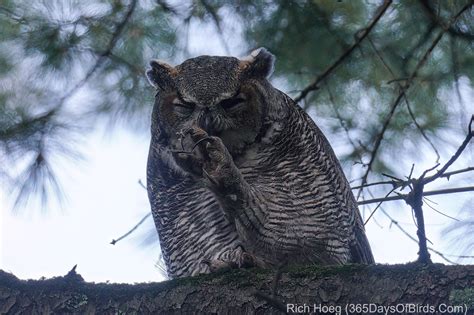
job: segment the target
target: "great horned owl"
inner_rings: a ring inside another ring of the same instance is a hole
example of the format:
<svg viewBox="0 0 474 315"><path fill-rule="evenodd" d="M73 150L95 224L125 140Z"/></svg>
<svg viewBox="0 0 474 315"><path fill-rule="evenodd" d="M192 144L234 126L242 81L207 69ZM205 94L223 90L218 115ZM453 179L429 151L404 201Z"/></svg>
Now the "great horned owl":
<svg viewBox="0 0 474 315"><path fill-rule="evenodd" d="M284 261L294 264L314 264L374 263L373 258L356 202L338 161L326 138L307 114L287 95L273 87L267 80L273 69L274 57L263 47L244 58L203 56L190 59L175 67L160 61L151 61L147 76L152 85L157 89L151 128L152 135L147 170L148 194L169 276L174 278L210 272L223 267L272 266Z"/></svg>

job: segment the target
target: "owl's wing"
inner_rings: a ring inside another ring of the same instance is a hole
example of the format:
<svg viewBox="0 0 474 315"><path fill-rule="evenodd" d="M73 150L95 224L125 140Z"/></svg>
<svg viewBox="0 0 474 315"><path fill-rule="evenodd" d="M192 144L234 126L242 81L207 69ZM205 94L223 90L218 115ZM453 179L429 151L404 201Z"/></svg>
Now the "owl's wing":
<svg viewBox="0 0 474 315"><path fill-rule="evenodd" d="M316 136L320 139L323 150L326 157L332 160L334 167L333 171L339 174L337 177L341 179L341 189L346 199L345 211L353 212L349 216L353 216L354 220L350 237L350 245L351 261L354 263L373 264L374 260L368 240L365 233L364 225L353 194L338 159L328 141L320 129L305 111L297 104L293 100L287 96L287 102L292 103L297 109L305 120L307 124L311 125Z"/></svg>
<svg viewBox="0 0 474 315"><path fill-rule="evenodd" d="M357 263L371 264L375 263L374 259L368 240L366 236L365 231L359 211L356 206L355 210L356 212L356 220L354 228L355 237L353 242L354 243L350 245L350 249L352 258L352 262Z"/></svg>

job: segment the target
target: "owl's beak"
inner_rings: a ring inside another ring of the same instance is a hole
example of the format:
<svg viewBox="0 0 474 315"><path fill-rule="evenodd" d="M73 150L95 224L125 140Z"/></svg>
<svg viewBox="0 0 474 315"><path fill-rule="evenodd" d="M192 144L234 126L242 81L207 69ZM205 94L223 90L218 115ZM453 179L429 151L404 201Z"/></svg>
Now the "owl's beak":
<svg viewBox="0 0 474 315"><path fill-rule="evenodd" d="M204 119L204 123L203 126L206 131L206 132L210 133L212 126L212 117L211 119L210 115L206 115Z"/></svg>
<svg viewBox="0 0 474 315"><path fill-rule="evenodd" d="M209 134L211 134L213 130L212 122L212 118L210 110L207 108L205 108L199 120L199 126Z"/></svg>

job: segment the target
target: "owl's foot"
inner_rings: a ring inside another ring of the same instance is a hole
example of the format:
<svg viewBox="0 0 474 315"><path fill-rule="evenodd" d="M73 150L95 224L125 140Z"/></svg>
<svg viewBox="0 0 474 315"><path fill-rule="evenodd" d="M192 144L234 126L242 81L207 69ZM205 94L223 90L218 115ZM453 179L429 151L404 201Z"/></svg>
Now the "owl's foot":
<svg viewBox="0 0 474 315"><path fill-rule="evenodd" d="M239 269L243 268L243 269L255 267L264 267L254 256L244 252L239 255L238 262L230 261L226 261L219 259L206 259L201 262L208 265L209 269L211 273L218 272L224 272L233 269Z"/></svg>
<svg viewBox="0 0 474 315"><path fill-rule="evenodd" d="M232 157L219 137L209 136L202 128L194 127L182 132L185 138L185 151L180 151L173 153L177 164L189 172L201 176L209 182L213 187L223 188L231 186L240 178L238 170L233 161Z"/></svg>
<svg viewBox="0 0 474 315"><path fill-rule="evenodd" d="M208 137L207 133L203 130L199 128L189 128L181 131L177 134L179 138L180 144L180 150L172 150L171 152L173 156L176 163L183 169L189 173L193 174L197 176L202 176L202 169L204 161L204 156L202 152L201 144L205 142Z"/></svg>
<svg viewBox="0 0 474 315"><path fill-rule="evenodd" d="M211 273L221 272L225 272L230 270L233 269L237 269L238 265L234 262L229 261L225 261L218 259L213 259L211 260L203 260L202 263L208 266Z"/></svg>
<svg viewBox="0 0 474 315"><path fill-rule="evenodd" d="M184 170L189 173L199 176L203 175L202 174L202 170L203 160L198 156L195 154L191 152L181 151L172 151L173 156L176 163L178 165Z"/></svg>
<svg viewBox="0 0 474 315"><path fill-rule="evenodd" d="M267 267L265 263L259 259L252 255L246 252L243 252L240 257L239 267L242 268L249 268L256 267L263 268Z"/></svg>

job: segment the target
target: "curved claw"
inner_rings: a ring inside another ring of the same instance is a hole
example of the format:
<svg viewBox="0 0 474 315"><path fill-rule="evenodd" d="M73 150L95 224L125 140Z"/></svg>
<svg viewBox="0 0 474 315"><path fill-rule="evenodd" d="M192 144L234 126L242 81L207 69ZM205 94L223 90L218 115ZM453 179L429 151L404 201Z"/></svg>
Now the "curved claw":
<svg viewBox="0 0 474 315"><path fill-rule="evenodd" d="M205 169L206 168L202 168L202 171L203 173L206 177L213 185L218 186L219 183L213 178L211 176Z"/></svg>
<svg viewBox="0 0 474 315"><path fill-rule="evenodd" d="M212 139L212 138L208 136L206 137L201 139L196 142L192 148L191 152L193 152L197 146L201 143L205 141L211 141Z"/></svg>
<svg viewBox="0 0 474 315"><path fill-rule="evenodd" d="M188 154L192 154L197 146L201 143L205 141L211 141L212 139L211 137L208 137L201 139L195 143L190 151L186 151L184 148L182 142L181 145L183 148L183 150L170 150L171 153L177 153Z"/></svg>
<svg viewBox="0 0 474 315"><path fill-rule="evenodd" d="M206 264L211 272L221 272L229 270L238 268L237 264L233 262L229 262L218 259L214 259L210 260L209 259L205 259L201 261L203 262L201 263Z"/></svg>

